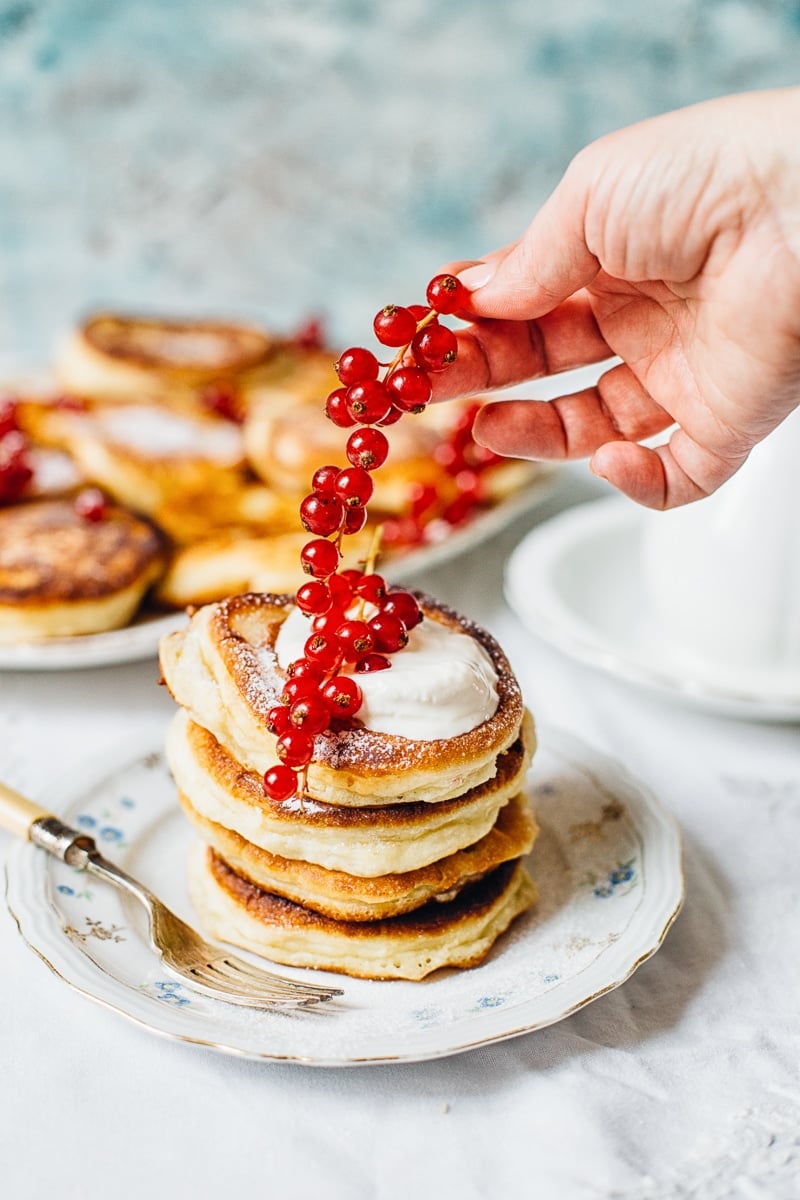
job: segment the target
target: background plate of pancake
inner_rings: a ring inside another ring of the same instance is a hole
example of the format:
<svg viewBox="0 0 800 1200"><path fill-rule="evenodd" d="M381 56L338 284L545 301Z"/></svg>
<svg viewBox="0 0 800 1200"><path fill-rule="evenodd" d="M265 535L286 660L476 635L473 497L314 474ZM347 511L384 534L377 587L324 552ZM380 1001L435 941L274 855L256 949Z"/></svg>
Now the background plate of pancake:
<svg viewBox="0 0 800 1200"><path fill-rule="evenodd" d="M246 591L288 592L303 581L298 555L306 539L297 511L316 467L326 462L345 464L346 433L323 417L324 397L338 384L333 365L336 355L313 331L283 338L251 325L202 320L182 321L104 313L89 317L53 350L53 363L35 376L4 371L0 390L0 668L70 668L154 657L159 639L185 608ZM519 460L495 460L473 442L470 432L478 399L431 407L392 426L390 459L377 472L368 528L345 543L354 566L365 557L377 522L384 526L382 573L404 578L469 549L548 497L557 478L554 469ZM3 470L10 448L21 440L32 477L21 492L5 488ZM108 503L102 519L91 522L74 511L74 500L88 488L100 489ZM10 420L12 443L4 442Z"/></svg>
<svg viewBox="0 0 800 1200"><path fill-rule="evenodd" d="M540 729L539 744L523 793L535 812L539 832L525 865L539 888L537 904L518 917L481 964L466 970L440 969L421 981L375 981L281 966L280 972L298 978L327 978L345 989L342 997L321 1006L288 1013L259 1013L208 1000L168 976L147 944L137 908L114 890L86 884L81 874L24 843L16 844L7 863L7 899L23 938L55 974L79 992L156 1033L248 1058L329 1066L418 1061L450 1055L540 1029L561 1020L625 980L658 949L681 906L683 894L680 839L676 825L647 790L612 761L565 734ZM161 745L127 748L83 776L59 781L60 815L91 833L116 861L146 882L188 921L197 919L188 894L185 865L195 835L176 798L176 788ZM53 809L54 796L38 797Z"/></svg>

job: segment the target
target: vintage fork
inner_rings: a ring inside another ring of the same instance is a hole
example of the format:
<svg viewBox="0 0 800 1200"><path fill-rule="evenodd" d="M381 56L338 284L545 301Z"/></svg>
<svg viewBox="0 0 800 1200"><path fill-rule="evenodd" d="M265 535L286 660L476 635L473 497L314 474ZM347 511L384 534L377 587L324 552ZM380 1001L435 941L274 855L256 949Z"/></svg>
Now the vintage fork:
<svg viewBox="0 0 800 1200"><path fill-rule="evenodd" d="M224 948L210 944L161 902L150 890L101 854L92 838L73 828L0 781L0 826L42 848L71 866L83 870L121 889L138 900L148 912L150 942L166 969L187 982L196 990L215 999L258 1009L312 1005L342 994L341 989L296 981L258 968L230 954Z"/></svg>

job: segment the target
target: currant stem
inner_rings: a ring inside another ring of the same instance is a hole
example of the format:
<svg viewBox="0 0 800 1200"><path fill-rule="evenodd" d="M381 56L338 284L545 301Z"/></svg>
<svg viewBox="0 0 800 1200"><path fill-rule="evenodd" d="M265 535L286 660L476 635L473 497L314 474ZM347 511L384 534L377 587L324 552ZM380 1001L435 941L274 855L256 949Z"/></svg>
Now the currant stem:
<svg viewBox="0 0 800 1200"><path fill-rule="evenodd" d="M387 366L383 381L385 382L397 367L400 366L409 350L411 342L402 347ZM435 310L431 308L426 316L419 321L416 328L415 335L422 329L435 321L438 315Z"/></svg>

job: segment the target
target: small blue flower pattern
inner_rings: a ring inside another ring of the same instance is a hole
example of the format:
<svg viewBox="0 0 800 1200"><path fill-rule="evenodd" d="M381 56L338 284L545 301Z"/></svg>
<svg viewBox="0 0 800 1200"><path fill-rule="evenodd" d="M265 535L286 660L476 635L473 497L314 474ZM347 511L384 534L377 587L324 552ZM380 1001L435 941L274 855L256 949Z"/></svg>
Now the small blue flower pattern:
<svg viewBox="0 0 800 1200"><path fill-rule="evenodd" d="M635 860L632 859L624 863L618 863L616 867L609 871L605 881L596 884L593 889L593 895L597 898L605 899L617 894L627 894L636 884Z"/></svg>

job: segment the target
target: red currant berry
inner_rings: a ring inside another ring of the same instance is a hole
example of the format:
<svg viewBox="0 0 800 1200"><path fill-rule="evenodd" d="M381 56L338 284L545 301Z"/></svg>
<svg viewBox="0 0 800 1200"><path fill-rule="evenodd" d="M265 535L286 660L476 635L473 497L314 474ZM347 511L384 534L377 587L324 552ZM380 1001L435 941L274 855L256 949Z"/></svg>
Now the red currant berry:
<svg viewBox="0 0 800 1200"><path fill-rule="evenodd" d="M12 396L2 396L0 399L0 438L12 431L18 430L17 407L17 402Z"/></svg>
<svg viewBox="0 0 800 1200"><path fill-rule="evenodd" d="M399 548L416 545L423 540L424 533L423 524L418 518L410 517L390 518L383 523L382 530L382 543L385 548L391 547Z"/></svg>
<svg viewBox="0 0 800 1200"><path fill-rule="evenodd" d="M326 537L340 529L344 515L344 509L341 499L334 495L328 495L314 492L304 498L300 506L300 516L303 527L307 532L315 534L321 537Z"/></svg>
<svg viewBox="0 0 800 1200"><path fill-rule="evenodd" d="M408 636L406 629L400 618L394 615L380 612L368 622L374 641L376 650L383 653L393 653L401 649L407 644Z"/></svg>
<svg viewBox="0 0 800 1200"><path fill-rule="evenodd" d="M415 412L426 406L430 399L432 390L430 381L426 373L418 367L400 367L387 378L385 385L395 406L407 412Z"/></svg>
<svg viewBox="0 0 800 1200"><path fill-rule="evenodd" d="M291 340L292 344L302 349L313 350L319 350L324 349L326 342L324 322L320 316L312 315L304 320L292 336Z"/></svg>
<svg viewBox="0 0 800 1200"><path fill-rule="evenodd" d="M320 538L306 544L301 551L301 564L305 573L317 578L325 579L330 576L336 571L339 561L339 551L333 542Z"/></svg>
<svg viewBox="0 0 800 1200"><path fill-rule="evenodd" d="M338 627L345 619L345 612L339 605L333 605L328 611L320 615L314 617L311 624L312 632L319 633L335 634Z"/></svg>
<svg viewBox="0 0 800 1200"><path fill-rule="evenodd" d="M354 662L374 649L373 638L366 622L353 619L342 622L336 630L336 637L343 647L345 662Z"/></svg>
<svg viewBox="0 0 800 1200"><path fill-rule="evenodd" d="M392 663L384 655L377 653L372 653L367 655L356 663L355 669L356 673L370 673L390 668Z"/></svg>
<svg viewBox="0 0 800 1200"><path fill-rule="evenodd" d="M388 592L381 607L382 614L395 616L402 622L407 631L419 624L423 618L423 614L415 597L409 592L399 589Z"/></svg>
<svg viewBox="0 0 800 1200"><path fill-rule="evenodd" d="M429 316L431 310L428 306L414 304L407 307L417 323Z"/></svg>
<svg viewBox="0 0 800 1200"><path fill-rule="evenodd" d="M465 307L469 297L469 292L456 276L448 274L441 274L434 277L427 286L426 297L431 307L439 314L451 314Z"/></svg>
<svg viewBox="0 0 800 1200"><path fill-rule="evenodd" d="M208 383L201 392L201 404L210 412L226 420L236 423L241 423L244 415L240 398L234 384L224 380Z"/></svg>
<svg viewBox="0 0 800 1200"><path fill-rule="evenodd" d="M467 496L474 502L478 502L482 497L482 491L481 480L479 476L474 470L465 469L458 472L455 476L454 482L459 495Z"/></svg>
<svg viewBox="0 0 800 1200"><path fill-rule="evenodd" d="M363 571L357 568L348 568L339 572L339 577L347 583L352 593L360 581L363 576Z"/></svg>
<svg viewBox="0 0 800 1200"><path fill-rule="evenodd" d="M276 741L276 752L281 761L285 765L293 768L304 767L310 762L313 755L313 736L300 729L289 727Z"/></svg>
<svg viewBox="0 0 800 1200"><path fill-rule="evenodd" d="M442 511L442 519L452 526L456 526L464 523L471 515L475 508L475 499L467 494L459 495L454 501L453 501Z"/></svg>
<svg viewBox="0 0 800 1200"><path fill-rule="evenodd" d="M369 380L354 384L348 388L346 402L348 411L355 422L367 425L375 424L384 418L389 412L392 405L392 401L383 383L377 380Z"/></svg>
<svg viewBox="0 0 800 1200"><path fill-rule="evenodd" d="M81 490L74 499L73 506L76 513L85 520L92 523L96 523L102 520L108 511L108 502L102 491L95 487L89 487Z"/></svg>
<svg viewBox="0 0 800 1200"><path fill-rule="evenodd" d="M324 678L324 672L319 665L302 657L290 664L287 673L290 678L304 678L313 679L317 684Z"/></svg>
<svg viewBox="0 0 800 1200"><path fill-rule="evenodd" d="M355 466L370 471L377 469L386 461L389 451L389 442L385 435L376 428L368 427L355 430L349 437L346 444L346 454L349 462Z"/></svg>
<svg viewBox="0 0 800 1200"><path fill-rule="evenodd" d="M443 442L434 447L433 454L434 461L450 475L454 475L465 468L466 464L461 450L449 442Z"/></svg>
<svg viewBox="0 0 800 1200"><path fill-rule="evenodd" d="M302 698L293 703L289 711L289 720L291 724L309 734L314 735L323 731L328 727L330 713L327 705L319 695Z"/></svg>
<svg viewBox="0 0 800 1200"><path fill-rule="evenodd" d="M386 593L386 586L384 578L380 575L376 573L363 574L361 581L356 585L355 594L360 598L374 604L379 605L383 599Z"/></svg>
<svg viewBox="0 0 800 1200"><path fill-rule="evenodd" d="M342 470L337 477L336 490L341 502L349 507L365 506L371 497L374 489L374 484L369 472L360 467L353 466Z"/></svg>
<svg viewBox="0 0 800 1200"><path fill-rule="evenodd" d="M296 771L285 765L276 765L268 770L263 777L263 789L266 796L270 799L277 801L284 801L297 794L298 778Z"/></svg>
<svg viewBox="0 0 800 1200"><path fill-rule="evenodd" d="M381 344L392 347L399 347L404 346L411 341L416 331L417 321L408 308L392 305L387 305L375 316L373 324L374 332L377 339Z"/></svg>
<svg viewBox="0 0 800 1200"><path fill-rule="evenodd" d="M387 415L378 422L376 424L382 427L390 426L397 422L404 415L404 411L400 408L392 405Z"/></svg>
<svg viewBox="0 0 800 1200"><path fill-rule="evenodd" d="M277 705L270 709L267 715L267 727L270 733L277 737L283 733L288 728L289 720L289 708L282 704Z"/></svg>
<svg viewBox="0 0 800 1200"><path fill-rule="evenodd" d="M349 385L370 380L376 380L379 372L379 362L373 353L363 348L351 348L344 351L335 365L336 372L342 384Z"/></svg>
<svg viewBox="0 0 800 1200"><path fill-rule="evenodd" d="M455 361L457 354L457 339L455 333L447 327L432 323L420 331L412 341L412 352L418 364L428 371L439 372L444 370Z"/></svg>
<svg viewBox="0 0 800 1200"><path fill-rule="evenodd" d="M353 716L361 706L363 699L361 689L354 679L348 675L335 675L321 688L321 693L331 712L339 716L344 715Z"/></svg>
<svg viewBox="0 0 800 1200"><path fill-rule="evenodd" d="M365 507L356 505L346 508L344 527L345 534L353 535L358 533L365 527L367 520L367 511Z"/></svg>
<svg viewBox="0 0 800 1200"><path fill-rule="evenodd" d="M341 646L333 635L314 633L307 640L304 646L304 655L320 666L324 671L329 672L337 670L343 660L343 652Z"/></svg>
<svg viewBox="0 0 800 1200"><path fill-rule="evenodd" d="M356 418L350 413L347 402L347 388L341 387L331 392L327 398L325 406L325 414L338 428L349 428L357 423Z"/></svg>
<svg viewBox="0 0 800 1200"><path fill-rule="evenodd" d="M335 490L336 478L341 468L339 466L327 464L318 468L314 473L312 480L312 490L323 495L335 495Z"/></svg>
<svg viewBox="0 0 800 1200"><path fill-rule="evenodd" d="M34 474L27 456L28 444L24 435L14 429L0 437L0 502L17 500L22 494Z"/></svg>
<svg viewBox="0 0 800 1200"><path fill-rule="evenodd" d="M361 572L351 569L336 573L326 582L331 593L332 603L343 609L350 603L353 593L353 586L352 575L360 578ZM347 516L354 510L348 510Z"/></svg>
<svg viewBox="0 0 800 1200"><path fill-rule="evenodd" d="M311 677L307 674L294 674L286 680L279 698L281 705L288 706L297 700L316 694L319 680Z"/></svg>
<svg viewBox="0 0 800 1200"><path fill-rule="evenodd" d="M436 487L430 484L423 484L419 482L414 482L409 489L409 503L412 516L418 517L432 508L438 498L438 493Z"/></svg>
<svg viewBox="0 0 800 1200"><path fill-rule="evenodd" d="M332 600L330 585L320 580L312 580L301 585L296 594L296 602L301 611L308 615L318 615L330 608Z"/></svg>

